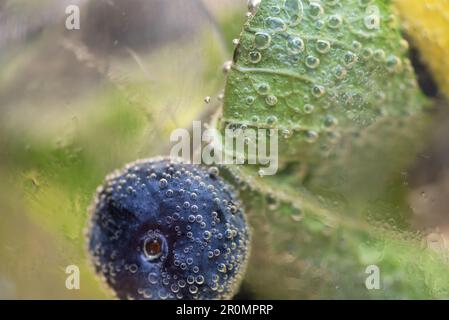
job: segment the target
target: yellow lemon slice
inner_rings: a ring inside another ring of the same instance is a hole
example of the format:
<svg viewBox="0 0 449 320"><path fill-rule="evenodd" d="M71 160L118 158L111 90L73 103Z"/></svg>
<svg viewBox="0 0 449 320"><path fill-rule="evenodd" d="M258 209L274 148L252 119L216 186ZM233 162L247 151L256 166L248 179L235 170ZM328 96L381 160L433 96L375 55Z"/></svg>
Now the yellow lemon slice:
<svg viewBox="0 0 449 320"><path fill-rule="evenodd" d="M449 4L449 0L394 0L405 29L421 53L422 58L428 66L433 74L440 88L447 97L449 97Z"/></svg>

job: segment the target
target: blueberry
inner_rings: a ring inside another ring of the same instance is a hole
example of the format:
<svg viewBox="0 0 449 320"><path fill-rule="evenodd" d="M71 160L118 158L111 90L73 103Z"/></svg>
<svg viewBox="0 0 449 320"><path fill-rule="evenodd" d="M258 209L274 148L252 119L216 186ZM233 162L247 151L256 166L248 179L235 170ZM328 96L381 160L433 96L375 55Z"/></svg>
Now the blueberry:
<svg viewBox="0 0 449 320"><path fill-rule="evenodd" d="M91 211L92 215L88 231L88 249L92 258L95 270L113 290L119 299L229 299L236 293L243 276L248 258L250 237L243 210L236 196L236 192L233 187L220 177L218 169L183 163L176 159L155 158L135 162L107 177L103 186L98 189Z"/></svg>

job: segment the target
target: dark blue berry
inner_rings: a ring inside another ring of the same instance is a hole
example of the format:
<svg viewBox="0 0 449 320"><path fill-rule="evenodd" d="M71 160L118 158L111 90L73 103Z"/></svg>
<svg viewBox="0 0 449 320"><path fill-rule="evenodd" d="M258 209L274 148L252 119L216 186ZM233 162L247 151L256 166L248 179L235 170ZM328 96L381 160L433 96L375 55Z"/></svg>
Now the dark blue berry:
<svg viewBox="0 0 449 320"><path fill-rule="evenodd" d="M248 258L249 244L249 233L242 208L237 198L234 188L220 177L217 168L186 164L178 160L157 158L138 161L107 177L103 186L99 188L92 209L92 216L88 234L88 248L93 260L95 269L121 299L230 299L236 292L243 276Z"/></svg>

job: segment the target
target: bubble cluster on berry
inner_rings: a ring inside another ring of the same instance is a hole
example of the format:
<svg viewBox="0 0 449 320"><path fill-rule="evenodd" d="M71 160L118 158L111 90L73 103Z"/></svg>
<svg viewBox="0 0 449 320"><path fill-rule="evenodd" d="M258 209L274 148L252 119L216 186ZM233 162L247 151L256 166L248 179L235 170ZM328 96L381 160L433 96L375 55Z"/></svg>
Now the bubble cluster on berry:
<svg viewBox="0 0 449 320"><path fill-rule="evenodd" d="M237 198L236 190L221 177L217 168L186 164L177 159L155 158L137 161L128 165L121 171L117 171L107 177L105 183L98 189L94 203L91 209L92 215L88 231L88 248L96 271L120 299L227 299L233 296L240 285L249 255L250 235L245 219L243 209Z"/></svg>

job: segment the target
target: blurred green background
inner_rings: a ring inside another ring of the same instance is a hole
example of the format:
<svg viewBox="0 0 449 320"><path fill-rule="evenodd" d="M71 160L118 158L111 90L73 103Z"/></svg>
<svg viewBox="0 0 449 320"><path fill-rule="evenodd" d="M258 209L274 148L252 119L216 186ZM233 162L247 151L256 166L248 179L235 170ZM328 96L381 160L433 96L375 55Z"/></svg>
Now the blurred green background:
<svg viewBox="0 0 449 320"><path fill-rule="evenodd" d="M86 256L83 233L87 217L87 210L95 190L107 173L135 159L169 153L170 133L175 128L191 126L192 119L205 119L219 103L218 97L224 85L223 62L232 58L232 39L237 37L245 20L246 0L173 1L157 0L97 1L18 0L0 2L0 299L46 299L111 298L107 290L103 289L91 270ZM65 27L65 9L68 4L79 4L81 17L81 29L68 31ZM81 268L81 290L67 290L65 268L73 263ZM204 102L205 96L212 96L209 105Z"/></svg>

